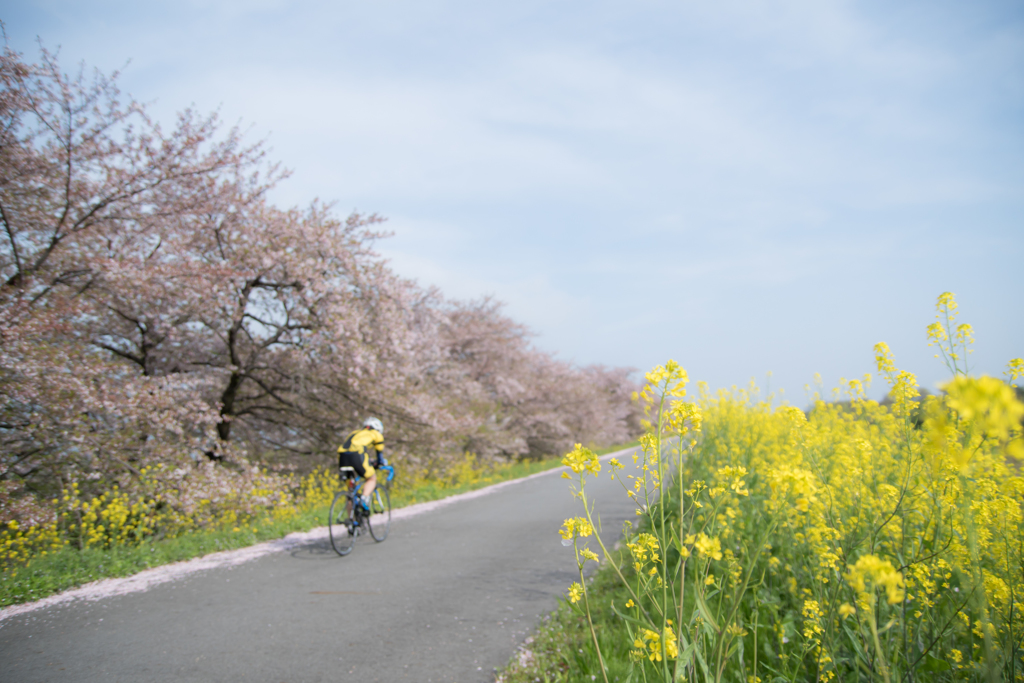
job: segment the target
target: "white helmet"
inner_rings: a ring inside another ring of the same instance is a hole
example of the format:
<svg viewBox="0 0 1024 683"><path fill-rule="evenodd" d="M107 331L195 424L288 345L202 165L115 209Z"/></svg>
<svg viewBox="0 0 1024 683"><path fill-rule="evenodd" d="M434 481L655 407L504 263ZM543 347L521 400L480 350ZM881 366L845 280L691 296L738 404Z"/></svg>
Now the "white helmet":
<svg viewBox="0 0 1024 683"><path fill-rule="evenodd" d="M374 429L383 434L383 424L378 418L374 417L369 417L364 420L363 425L364 427L368 427Z"/></svg>

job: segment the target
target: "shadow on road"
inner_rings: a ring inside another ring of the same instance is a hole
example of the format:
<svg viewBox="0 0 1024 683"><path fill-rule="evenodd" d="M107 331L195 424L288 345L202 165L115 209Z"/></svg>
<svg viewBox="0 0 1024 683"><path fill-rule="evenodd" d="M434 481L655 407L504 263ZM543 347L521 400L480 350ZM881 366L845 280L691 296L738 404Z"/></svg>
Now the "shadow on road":
<svg viewBox="0 0 1024 683"><path fill-rule="evenodd" d="M303 560L322 560L341 559L332 547L329 539L320 539L294 549L289 553L293 558Z"/></svg>

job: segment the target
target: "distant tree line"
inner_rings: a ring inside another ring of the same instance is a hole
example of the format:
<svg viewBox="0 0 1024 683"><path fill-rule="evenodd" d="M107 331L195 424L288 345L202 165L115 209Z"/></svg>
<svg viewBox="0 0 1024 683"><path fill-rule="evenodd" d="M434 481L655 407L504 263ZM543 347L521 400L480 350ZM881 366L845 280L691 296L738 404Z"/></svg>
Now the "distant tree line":
<svg viewBox="0 0 1024 683"><path fill-rule="evenodd" d="M628 370L570 366L531 346L528 329L506 317L494 300L456 301L395 274L372 247L383 235L377 215L338 216L327 203L282 210L268 201L268 191L288 174L266 159L264 146L244 142L237 128L225 129L215 116L184 110L168 130L150 118L142 104L121 97L114 76L63 73L54 55L43 49L37 65L6 48L0 64L0 408L0 521L45 515L45 499L74 484L97 491L164 472L163 488L203 495L204 488L254 464L326 465L342 434L372 413L385 421L391 454L411 470L444 470L447 459L468 451L484 457L518 458L560 453L577 441L601 445L629 440L640 430Z"/></svg>

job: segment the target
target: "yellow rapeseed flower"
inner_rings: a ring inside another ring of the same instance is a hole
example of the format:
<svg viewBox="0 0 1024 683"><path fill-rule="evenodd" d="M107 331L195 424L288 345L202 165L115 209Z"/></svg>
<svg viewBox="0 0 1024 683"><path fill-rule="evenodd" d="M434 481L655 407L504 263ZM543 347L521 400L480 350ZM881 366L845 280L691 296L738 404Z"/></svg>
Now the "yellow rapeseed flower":
<svg viewBox="0 0 1024 683"><path fill-rule="evenodd" d="M1019 429L1021 419L1024 415L1024 404L1017 400L1013 389L1007 384L995 378L986 376L975 378L960 376L942 386L948 395L948 405L957 412L961 419L969 422L983 434L1001 441L1007 440L1012 431Z"/></svg>
<svg viewBox="0 0 1024 683"><path fill-rule="evenodd" d="M744 637L748 635L748 631L738 624L730 624L726 629L727 633L735 637Z"/></svg>
<svg viewBox="0 0 1024 683"><path fill-rule="evenodd" d="M664 627L663 633L665 653L668 658L671 659L678 657L679 652L677 639L673 630L668 627ZM669 623L671 626L671 621Z"/></svg>
<svg viewBox="0 0 1024 683"><path fill-rule="evenodd" d="M597 456L589 449L577 443L572 451L563 457L562 464L569 467L573 472L578 474L585 471L592 474L597 474L601 469L601 465Z"/></svg>
<svg viewBox="0 0 1024 683"><path fill-rule="evenodd" d="M720 539L716 538L710 538L703 533L698 534L694 543L694 547L704 556L709 557L715 560L721 560L722 556Z"/></svg>
<svg viewBox="0 0 1024 683"><path fill-rule="evenodd" d="M692 432L700 432L703 419L703 415L700 407L697 403L692 403L677 401L672 406L668 414L669 427L675 433L682 435Z"/></svg>
<svg viewBox="0 0 1024 683"><path fill-rule="evenodd" d="M890 562L873 555L863 555L850 570L847 578L851 586L862 596L868 596L876 587L885 588L888 604L895 604L901 602L904 596L903 588L904 580L901 574L897 572Z"/></svg>
<svg viewBox="0 0 1024 683"><path fill-rule="evenodd" d="M585 518L578 517L566 519L559 531L559 535L565 540L570 540L574 538L583 538L591 536L594 532L593 525Z"/></svg>
<svg viewBox="0 0 1024 683"><path fill-rule="evenodd" d="M651 387L661 388L665 395L675 397L683 397L686 393L685 387L689 380L686 372L675 360L669 360L665 366L657 366L651 371L645 374L645 378ZM648 391L645 386L644 392Z"/></svg>
<svg viewBox="0 0 1024 683"><path fill-rule="evenodd" d="M634 542L628 542L627 546L630 550L638 566L654 556L659 547L658 539L650 533L640 533Z"/></svg>
<svg viewBox="0 0 1024 683"><path fill-rule="evenodd" d="M1008 364L1006 373L1010 382L1012 382L1023 377L1024 377L1024 359L1020 358L1010 359Z"/></svg>
<svg viewBox="0 0 1024 683"><path fill-rule="evenodd" d="M738 495L749 496L749 491L745 488L745 484L743 478L747 473L747 468L740 466L728 466L730 467L721 468L717 471L717 475L721 478L731 480L729 487Z"/></svg>
<svg viewBox="0 0 1024 683"><path fill-rule="evenodd" d="M646 642L647 640L648 658L651 662L659 662L663 660L661 641L661 636L658 632L648 629L644 629L643 637ZM668 653L670 657L678 655L678 650L676 647L675 651L676 655ZM673 632L672 637L674 642L675 636Z"/></svg>
<svg viewBox="0 0 1024 683"><path fill-rule="evenodd" d="M874 346L876 364L878 371L884 375L889 376L896 372L896 368L891 350L885 342L879 342Z"/></svg>

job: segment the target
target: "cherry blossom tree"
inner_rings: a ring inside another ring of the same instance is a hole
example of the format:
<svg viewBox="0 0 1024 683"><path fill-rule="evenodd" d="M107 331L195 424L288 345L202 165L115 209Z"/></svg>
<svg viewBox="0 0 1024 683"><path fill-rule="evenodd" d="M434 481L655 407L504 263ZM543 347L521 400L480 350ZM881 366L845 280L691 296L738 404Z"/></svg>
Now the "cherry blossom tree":
<svg viewBox="0 0 1024 683"><path fill-rule="evenodd" d="M281 210L266 195L286 174L266 160L262 146L244 144L236 127L224 131L217 118L184 111L166 133L134 100L122 101L113 76L62 73L55 56L43 49L40 64L28 64L8 48L0 57L0 444L0 521L46 515L45 499L75 482L95 492L114 483L129 491L146 474L184 514L227 489L243 490L264 474L249 462L286 462L304 468L326 463L345 432L370 413L385 420L390 453L407 467L439 472L464 451L491 458L537 457L560 453L577 441L599 445L627 440L639 431L628 370L574 367L530 346L530 331L504 315L495 301L455 302L394 273L372 247L383 237L380 217L355 213L341 220L328 203ZM280 477L269 486L289 485Z"/></svg>
<svg viewBox="0 0 1024 683"><path fill-rule="evenodd" d="M165 135L136 102L121 103L114 80L97 73L89 80L81 69L72 79L61 72L54 56L43 49L41 65L26 64L8 48L0 59L0 219L4 231L0 257L0 438L5 448L0 473L7 499L25 490L39 497L78 481L94 481L97 491L114 480L135 476L149 461L176 462L209 441L218 417L200 393L207 379L201 375L163 373L147 358L155 340L167 334L165 321L183 317L173 309L182 303L167 297L168 307L136 320L144 353L135 359L117 351L97 329L117 310L108 293L140 257L157 252L168 225L185 216L203 215L219 199L207 190L223 176L237 184L242 175L262 159L259 147L242 147L236 130L215 140L216 117L200 119L186 111L172 133ZM136 280L123 289L143 298L152 278ZM258 179L249 175L250 190Z"/></svg>

